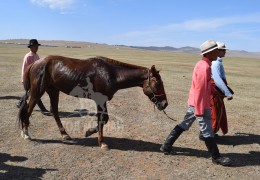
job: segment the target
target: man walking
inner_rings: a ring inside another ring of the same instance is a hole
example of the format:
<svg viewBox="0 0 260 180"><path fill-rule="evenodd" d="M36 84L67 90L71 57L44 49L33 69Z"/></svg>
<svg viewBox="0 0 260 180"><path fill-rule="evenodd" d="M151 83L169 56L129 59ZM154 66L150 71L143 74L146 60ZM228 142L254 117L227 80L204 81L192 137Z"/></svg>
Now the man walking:
<svg viewBox="0 0 260 180"><path fill-rule="evenodd" d="M41 44L40 45L36 39L31 39L27 47L30 48L30 52L29 52L24 56L22 68L22 70L21 79L23 84L23 76L26 69L29 65L40 59L37 53L38 49L38 48ZM37 103L37 104L41 111L43 115L48 115L50 114L48 110L46 109L41 100L40 98L38 102ZM20 107L23 97L22 97L20 101L17 103L17 107L20 108Z"/></svg>
<svg viewBox="0 0 260 180"><path fill-rule="evenodd" d="M207 40L200 46L201 52L203 56L201 60L196 63L193 73L191 86L189 94L188 103L188 109L185 116L183 121L174 128L170 133L164 143L161 147L160 150L166 154L174 154L172 146L173 144L183 132L188 130L196 119L199 123L201 135L205 138L205 143L209 152L211 155L213 163L223 165L223 166L231 164L231 160L227 157L223 157L220 155L218 147L214 138L214 134L212 129L210 109L210 97L211 91L214 91L215 89L211 84L211 62L217 59L218 53L218 47L216 42L212 40Z"/></svg>
<svg viewBox="0 0 260 180"><path fill-rule="evenodd" d="M227 100L232 100L234 92L229 87L227 83L224 67L222 61L223 63L223 57L225 57L226 52L227 48L223 42L217 42L219 52L217 60L212 62L211 68L212 72L212 77L214 80L215 85L216 89L216 92L211 95L211 112L212 124L213 132L217 133L219 129L221 129L223 134L226 134L228 131L228 127L226 111L224 102L224 98L227 97Z"/></svg>

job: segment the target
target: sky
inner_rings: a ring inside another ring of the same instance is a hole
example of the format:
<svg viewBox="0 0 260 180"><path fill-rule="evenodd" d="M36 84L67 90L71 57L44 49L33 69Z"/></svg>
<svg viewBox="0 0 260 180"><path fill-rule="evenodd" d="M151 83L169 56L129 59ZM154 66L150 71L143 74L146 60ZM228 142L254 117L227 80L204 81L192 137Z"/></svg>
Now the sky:
<svg viewBox="0 0 260 180"><path fill-rule="evenodd" d="M150 46L170 46L178 48L188 46L199 48L202 43L209 39L224 42L229 49L234 50L243 50L253 52L260 52L260 0L221 0L216 1L202 0L97 0L0 0L0 20L1 24L0 33L0 40L13 39L30 39L35 38L39 40L57 40L80 41L113 45Z"/></svg>

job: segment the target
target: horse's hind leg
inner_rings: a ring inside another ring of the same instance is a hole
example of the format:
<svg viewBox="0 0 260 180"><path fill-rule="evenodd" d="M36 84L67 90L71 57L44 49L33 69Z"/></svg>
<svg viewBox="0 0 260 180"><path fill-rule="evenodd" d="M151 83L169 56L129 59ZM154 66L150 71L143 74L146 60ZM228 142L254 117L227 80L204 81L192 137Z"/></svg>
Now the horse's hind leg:
<svg viewBox="0 0 260 180"><path fill-rule="evenodd" d="M98 114L97 112L98 118L98 141L99 145L102 149L107 150L109 149L108 145L104 142L103 132L103 128L104 126L107 122L109 118L107 111L106 103L105 103L102 109L99 105L97 106Z"/></svg>
<svg viewBox="0 0 260 180"><path fill-rule="evenodd" d="M65 128L63 126L59 117L58 110L59 94L59 90L55 89L57 88L51 87L53 88L48 88L46 91L48 94L50 98L51 107L52 112L57 124L61 134L62 138L65 140L71 139L70 137L65 130Z"/></svg>
<svg viewBox="0 0 260 180"><path fill-rule="evenodd" d="M29 121L29 117L30 117L35 106L39 99L41 98L45 91L43 87L40 91L39 91L35 85L33 84L31 84L30 92L28 93L30 93L29 104L28 102L27 117L24 119L22 132L21 134L24 139L30 139L29 133L28 132L28 128L30 123Z"/></svg>
<svg viewBox="0 0 260 180"><path fill-rule="evenodd" d="M27 115L23 122L23 126L22 124L23 128L21 134L21 136L25 139L31 139L30 135L29 137L28 129L30 122L29 123L29 118L32 112L34 107L35 107L37 101L34 97L30 97L29 103L28 106Z"/></svg>

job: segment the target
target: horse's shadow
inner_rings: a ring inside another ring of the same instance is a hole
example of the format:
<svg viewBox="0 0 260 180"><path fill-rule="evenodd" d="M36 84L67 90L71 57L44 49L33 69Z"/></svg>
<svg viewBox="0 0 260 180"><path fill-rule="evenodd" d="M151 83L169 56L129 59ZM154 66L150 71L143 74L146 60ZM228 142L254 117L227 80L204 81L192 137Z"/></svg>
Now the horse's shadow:
<svg viewBox="0 0 260 180"><path fill-rule="evenodd" d="M70 112L59 111L59 117L62 118L69 118L78 117L91 116L95 116L98 115L94 112L91 112L86 109L75 109L74 111ZM34 110L37 111L41 111L39 110ZM50 116L52 115L51 113Z"/></svg>
<svg viewBox="0 0 260 180"><path fill-rule="evenodd" d="M9 161L14 162L20 162L28 160L28 158L21 156L11 156L10 154L4 153L0 153L0 179L42 179L43 174L44 174L48 171L56 171L56 169L50 169L34 168L30 168L18 166L14 166L6 164L5 162Z"/></svg>
<svg viewBox="0 0 260 180"><path fill-rule="evenodd" d="M62 118L67 118L76 117L91 116L96 116L97 114L93 112L91 112L86 109L76 109L72 112L61 112L60 110L59 115L59 117Z"/></svg>
<svg viewBox="0 0 260 180"><path fill-rule="evenodd" d="M156 143L139 140L136 140L124 138L104 137L105 141L109 146L109 149L116 149L124 151L132 150L134 151L138 151L143 152L141 151L155 152L159 152L160 144L156 144ZM70 140L55 140L35 139L31 139L31 141L38 143L46 144L49 143L60 143L68 145L76 145L88 147L92 147L94 146L98 147L98 139L95 137L89 137L87 138L74 138Z"/></svg>
<svg viewBox="0 0 260 180"><path fill-rule="evenodd" d="M111 150L115 149L125 151L151 152L156 152L156 153L160 152L160 148L161 144L146 141L130 139L125 138L105 137L105 140ZM226 153L222 152L221 155L229 157L232 159L233 163L232 167L255 166L260 166L260 151L249 151L249 153ZM76 138L70 141L50 140L40 140L38 139L32 140L39 143L63 143L69 145L78 145L82 146L91 147L95 146L98 148L97 138L90 137L81 139L80 138ZM178 147L174 146L174 150L176 151L176 156L193 156L199 158L210 158L208 151L190 148ZM252 136L248 139L249 136L243 136L239 137L242 143L248 142L247 144L251 143L255 143L255 139L257 144L260 141L251 137L256 135L250 135Z"/></svg>

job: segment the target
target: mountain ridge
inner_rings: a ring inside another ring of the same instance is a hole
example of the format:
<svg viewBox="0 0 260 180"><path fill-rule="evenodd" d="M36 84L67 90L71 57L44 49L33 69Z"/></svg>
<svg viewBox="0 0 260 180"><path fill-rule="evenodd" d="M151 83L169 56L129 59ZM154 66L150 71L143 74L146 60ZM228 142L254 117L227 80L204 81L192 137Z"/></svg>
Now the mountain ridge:
<svg viewBox="0 0 260 180"><path fill-rule="evenodd" d="M44 46L52 47L63 46L69 48L81 48L93 46L112 46L130 48L146 50L153 51L162 51L178 53L193 54L200 54L200 49L194 47L188 46L177 48L170 46L162 46L164 47L156 46L137 46L117 45L112 45L97 43L88 42L84 41L75 41L55 40L39 40L40 43ZM235 57L254 58L260 58L260 52L250 52L243 50L228 50L227 54L225 55L228 57ZM23 45L27 45L29 41L29 39L10 39L6 40L0 40L0 44L12 44Z"/></svg>
<svg viewBox="0 0 260 180"><path fill-rule="evenodd" d="M139 49L149 50L162 51L167 51L179 53L195 54L199 54L201 53L199 48L198 48L187 46L179 48L177 48L169 46L160 47L154 46L147 46L149 47L141 46L127 46L129 47ZM228 50L226 56L233 57L243 57L256 58L260 58L260 52L250 52L243 50ZM125 47L127 47L126 45Z"/></svg>

